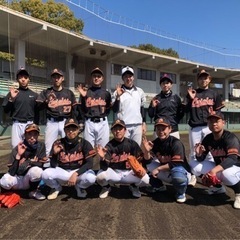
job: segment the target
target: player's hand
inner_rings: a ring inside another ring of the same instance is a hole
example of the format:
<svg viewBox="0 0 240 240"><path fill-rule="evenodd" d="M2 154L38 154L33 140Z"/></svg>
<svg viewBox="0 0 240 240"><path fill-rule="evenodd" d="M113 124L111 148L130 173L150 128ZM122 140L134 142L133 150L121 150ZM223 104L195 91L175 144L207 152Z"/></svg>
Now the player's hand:
<svg viewBox="0 0 240 240"><path fill-rule="evenodd" d="M108 150L100 145L97 145L97 149L96 147L97 152L100 157L100 158L104 159L105 155L107 151Z"/></svg>
<svg viewBox="0 0 240 240"><path fill-rule="evenodd" d="M18 95L19 91L20 90L15 89L17 88L11 87L10 87L9 91L12 99L13 99Z"/></svg>
<svg viewBox="0 0 240 240"><path fill-rule="evenodd" d="M204 146L202 145L200 144L202 143L199 143L195 144L195 145L194 149L197 157L200 157L206 150Z"/></svg>
<svg viewBox="0 0 240 240"><path fill-rule="evenodd" d="M61 142L62 141L56 141L53 145L53 152L55 155L59 153L64 150L64 148Z"/></svg>
<svg viewBox="0 0 240 240"><path fill-rule="evenodd" d="M37 162L38 161L38 157L37 156L33 156L35 157L30 160L32 162Z"/></svg>
<svg viewBox="0 0 240 240"><path fill-rule="evenodd" d="M151 101L151 103L152 107L156 107L160 102L157 98L153 98Z"/></svg>
<svg viewBox="0 0 240 240"><path fill-rule="evenodd" d="M23 142L19 142L17 149L19 157L20 156L22 156L24 152L25 152L27 148L25 144Z"/></svg>
<svg viewBox="0 0 240 240"><path fill-rule="evenodd" d="M144 134L142 140L142 145L144 149L148 152L150 152L151 151L153 147L153 143L150 141L148 141L146 136Z"/></svg>
<svg viewBox="0 0 240 240"><path fill-rule="evenodd" d="M74 172L71 176L68 181L68 186L74 186L75 185L77 180L78 174L77 172Z"/></svg>
<svg viewBox="0 0 240 240"><path fill-rule="evenodd" d="M82 83L81 85L80 83L77 87L77 89L82 97L84 97L88 94L87 93L88 88L87 87L83 87Z"/></svg>
<svg viewBox="0 0 240 240"><path fill-rule="evenodd" d="M117 84L116 87L117 98L119 98L124 92L124 90L121 86L121 84Z"/></svg>
<svg viewBox="0 0 240 240"><path fill-rule="evenodd" d="M156 168L152 171L152 176L155 178L157 178L158 172L159 174L159 170L160 169Z"/></svg>
<svg viewBox="0 0 240 240"><path fill-rule="evenodd" d="M191 87L189 88L188 89L188 93L191 99L194 99L196 95L196 91Z"/></svg>

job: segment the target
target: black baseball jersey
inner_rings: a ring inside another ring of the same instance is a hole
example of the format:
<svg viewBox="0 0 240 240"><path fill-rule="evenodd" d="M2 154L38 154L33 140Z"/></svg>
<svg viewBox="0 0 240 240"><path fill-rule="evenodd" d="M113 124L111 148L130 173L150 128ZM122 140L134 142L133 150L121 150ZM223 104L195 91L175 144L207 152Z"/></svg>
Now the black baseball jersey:
<svg viewBox="0 0 240 240"><path fill-rule="evenodd" d="M67 170L71 170L78 169L77 173L80 175L93 167L93 158L96 154L96 152L88 141L80 137L76 138L75 142L72 143L68 142L66 137L55 141L53 145L57 142L59 142L63 147L63 151L56 155L53 154L53 147L52 149L50 153L50 161L51 167L55 167L57 166Z"/></svg>
<svg viewBox="0 0 240 240"><path fill-rule="evenodd" d="M105 117L109 114L111 105L111 94L106 90L100 87L92 87L88 89L87 94L85 97L80 96L80 98L79 102L81 102L81 106L85 115L86 118L101 118Z"/></svg>
<svg viewBox="0 0 240 240"><path fill-rule="evenodd" d="M47 117L50 118L57 118L61 117L66 118L73 117L72 112L73 114L73 109L77 109L77 104L76 99L74 93L70 90L65 88L61 88L63 89L59 91L54 90L53 87L50 87L40 93L37 99L37 101L41 107L46 107L47 111ZM74 112L77 115L76 118L79 114Z"/></svg>
<svg viewBox="0 0 240 240"><path fill-rule="evenodd" d="M210 89L202 89L198 88L197 90L196 88L196 96L192 100L189 95L188 93L187 98L187 102L186 111L190 113L189 124L192 127L203 126L207 126L207 118L209 115L211 111L217 111L224 107L224 105L222 99L218 93L217 92Z"/></svg>
<svg viewBox="0 0 240 240"><path fill-rule="evenodd" d="M168 118L171 124L172 128L172 132L178 131L178 125L181 119L183 118L184 114L184 110L180 97L177 95L172 93L172 91L171 91L167 94L166 94L161 91L159 94L154 97L155 100L156 98L159 102L156 107L152 107L152 106L151 102L148 108L148 114L150 118L154 118L154 121L160 117L164 116Z"/></svg>
<svg viewBox="0 0 240 240"><path fill-rule="evenodd" d="M36 166L43 167L43 165L42 160L46 157L46 153L45 144L42 142L37 142L33 145L29 145L24 139L24 144L27 148L23 155L22 155L20 160L16 160L16 156L18 152L18 146L17 146L12 150L8 164L9 170L9 174L13 176L16 174L17 174L19 166L21 160L25 160L34 159L34 157L37 157L37 161L35 162L31 162L31 166Z"/></svg>
<svg viewBox="0 0 240 240"><path fill-rule="evenodd" d="M135 141L128 138L124 138L123 142L119 142L114 139L108 142L108 144L104 147L108 150L105 156L106 161L100 161L100 168L104 170L106 170L108 166L109 167L113 169L120 169L122 170L131 169L127 161L128 156L131 155L135 156L139 161L141 161L143 156L143 152L139 146Z"/></svg>
<svg viewBox="0 0 240 240"><path fill-rule="evenodd" d="M208 153L210 152L212 155L216 164L216 165L220 165L225 169L233 166L234 165L240 166L240 145L239 140L235 134L230 132L226 130L224 130L222 135L220 139L219 140L215 140L212 133L208 134L203 140L201 144L205 147L206 151L203 153L201 157L197 157L198 162L199 161L203 161Z"/></svg>
<svg viewBox="0 0 240 240"><path fill-rule="evenodd" d="M13 101L9 101L9 99L11 95L10 93L7 94L2 104L5 113L9 113L13 120L16 120L22 122L33 121L38 124L39 116L39 112L37 108L37 105L36 100L38 96L38 94L28 88L26 89L20 87L20 88L16 89L19 91L16 97Z"/></svg>
<svg viewBox="0 0 240 240"><path fill-rule="evenodd" d="M153 142L153 147L151 152L152 156L156 157L159 161L161 165L168 164L170 169L177 166L183 166L186 170L190 172L190 169L187 160L185 152L185 148L182 142L178 139L173 136L170 135L167 139L162 140L158 138L156 138Z"/></svg>

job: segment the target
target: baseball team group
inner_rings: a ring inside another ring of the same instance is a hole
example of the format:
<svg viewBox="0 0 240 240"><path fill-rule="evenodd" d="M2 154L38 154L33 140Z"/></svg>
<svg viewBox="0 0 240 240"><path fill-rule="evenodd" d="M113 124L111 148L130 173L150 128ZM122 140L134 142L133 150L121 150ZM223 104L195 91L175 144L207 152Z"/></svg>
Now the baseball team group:
<svg viewBox="0 0 240 240"><path fill-rule="evenodd" d="M104 72L98 67L91 71L91 86L80 84L77 88L79 95L78 100L70 89L64 87L64 73L59 69L53 69L51 73L52 86L37 94L29 88L30 77L29 73L25 68L21 68L17 71L16 78L19 85L18 88L11 87L2 104L5 113L10 114L12 119L11 152L8 163L8 171L0 178L1 192L21 190L29 190L29 197L39 200L55 200L62 191L63 186L75 187L78 198L87 198L87 189L95 183L102 187L98 197L103 198L108 197L113 187L120 184L127 185L133 197L140 198L142 188L151 193L167 191L167 184L173 185L176 202L183 203L187 200L186 191L188 186L195 186L198 178L206 188L205 193L210 195L226 193L225 185L235 192L234 209L240 209L240 142L236 135L225 128L225 120L221 109L225 106L222 100L215 90L208 88L212 77L207 71L203 70L196 75L198 88L189 87L183 102L177 94L172 93L173 80L169 74L162 75L159 83L162 90L151 101L147 110L149 117L154 120L154 130L151 137L146 135L147 131L144 108L146 100L145 92L134 84L134 71L132 67L127 66L122 69L122 83L117 85L113 94L103 88ZM178 126L185 113L188 113L190 155L187 156L184 145L181 140ZM46 124L44 142L40 141L39 114L41 110L46 110ZM128 160L130 156L135 158L145 171L143 175L139 176L130 164ZM117 116L110 127L108 117L111 110ZM48 194L43 194L43 187L48 187Z"/></svg>

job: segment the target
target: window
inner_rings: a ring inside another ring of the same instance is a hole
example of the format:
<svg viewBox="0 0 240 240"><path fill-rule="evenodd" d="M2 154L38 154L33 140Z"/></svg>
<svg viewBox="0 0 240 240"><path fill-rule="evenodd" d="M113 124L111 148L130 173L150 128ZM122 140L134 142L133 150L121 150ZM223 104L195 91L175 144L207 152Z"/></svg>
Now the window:
<svg viewBox="0 0 240 240"><path fill-rule="evenodd" d="M143 69L138 68L137 78L140 79L148 80L152 81L156 81L156 71L151 70Z"/></svg>
<svg viewBox="0 0 240 240"><path fill-rule="evenodd" d="M111 67L111 74L114 75L120 75L121 77L122 68L126 66L124 66L119 64L112 64Z"/></svg>

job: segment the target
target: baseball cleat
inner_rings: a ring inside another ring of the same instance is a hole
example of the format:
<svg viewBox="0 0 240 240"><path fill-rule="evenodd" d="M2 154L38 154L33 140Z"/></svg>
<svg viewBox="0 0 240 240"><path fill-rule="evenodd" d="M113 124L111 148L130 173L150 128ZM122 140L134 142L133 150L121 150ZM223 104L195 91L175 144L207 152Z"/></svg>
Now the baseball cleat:
<svg viewBox="0 0 240 240"><path fill-rule="evenodd" d="M209 189L205 190L205 194L211 195L218 194L226 193L226 190L224 186L222 186L218 188L216 187L210 187Z"/></svg>
<svg viewBox="0 0 240 240"><path fill-rule="evenodd" d="M111 188L109 187L103 187L99 195L99 198L103 198L101 199L106 198L107 198L109 194L109 193L111 190Z"/></svg>

